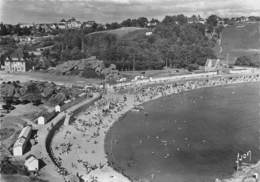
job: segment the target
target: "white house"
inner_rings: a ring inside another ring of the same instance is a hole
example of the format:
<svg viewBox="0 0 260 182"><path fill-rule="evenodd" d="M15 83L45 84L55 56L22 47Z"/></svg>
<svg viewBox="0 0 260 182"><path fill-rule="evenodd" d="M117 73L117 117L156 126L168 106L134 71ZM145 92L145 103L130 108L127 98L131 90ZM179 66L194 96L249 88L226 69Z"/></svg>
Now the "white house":
<svg viewBox="0 0 260 182"><path fill-rule="evenodd" d="M75 18L73 18L69 19L66 23L67 23L67 27L70 29L80 28L81 26L81 22L76 20Z"/></svg>
<svg viewBox="0 0 260 182"><path fill-rule="evenodd" d="M58 28L61 29L66 29L66 25L65 22L59 22L57 25Z"/></svg>
<svg viewBox="0 0 260 182"><path fill-rule="evenodd" d="M55 112L61 112L61 108L60 105L56 105L55 108Z"/></svg>
<svg viewBox="0 0 260 182"><path fill-rule="evenodd" d="M13 155L16 156L21 156L25 153L23 153L26 146L26 139L24 138L18 138L13 147Z"/></svg>
<svg viewBox="0 0 260 182"><path fill-rule="evenodd" d="M19 23L20 28L26 28L24 27L29 28L34 26L34 25L30 23Z"/></svg>
<svg viewBox="0 0 260 182"><path fill-rule="evenodd" d="M26 147L28 141L31 136L32 129L31 126L27 126L25 127L24 127L18 137L18 138L13 147L13 155L16 156L22 156L24 154L24 150Z"/></svg>
<svg viewBox="0 0 260 182"><path fill-rule="evenodd" d="M5 71L8 72L25 72L26 70L26 65L24 60L20 60L22 61L14 59L11 61L5 61Z"/></svg>
<svg viewBox="0 0 260 182"><path fill-rule="evenodd" d="M31 155L27 157L25 161L25 165L24 163L25 167L29 170L27 171L38 171L39 169L39 162L37 158L35 156Z"/></svg>
<svg viewBox="0 0 260 182"><path fill-rule="evenodd" d="M38 121L38 125L42 125L46 124L45 118L42 116L41 116L37 119Z"/></svg>

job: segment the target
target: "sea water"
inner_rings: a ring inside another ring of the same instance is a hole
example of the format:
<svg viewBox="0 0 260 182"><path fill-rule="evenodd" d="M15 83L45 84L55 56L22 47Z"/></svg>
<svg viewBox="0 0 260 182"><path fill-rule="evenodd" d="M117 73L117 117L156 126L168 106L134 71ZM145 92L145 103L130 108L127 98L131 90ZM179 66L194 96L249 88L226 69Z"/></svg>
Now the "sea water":
<svg viewBox="0 0 260 182"><path fill-rule="evenodd" d="M215 87L213 88L204 88L161 98L144 104L144 111L138 112L128 112L124 118L114 124L107 135L105 146L109 161L115 169L134 180L166 182L208 182L213 181L217 178L228 178L235 172L237 153L243 154L251 150L252 154L251 162L248 157L242 162L255 163L260 160L260 82Z"/></svg>

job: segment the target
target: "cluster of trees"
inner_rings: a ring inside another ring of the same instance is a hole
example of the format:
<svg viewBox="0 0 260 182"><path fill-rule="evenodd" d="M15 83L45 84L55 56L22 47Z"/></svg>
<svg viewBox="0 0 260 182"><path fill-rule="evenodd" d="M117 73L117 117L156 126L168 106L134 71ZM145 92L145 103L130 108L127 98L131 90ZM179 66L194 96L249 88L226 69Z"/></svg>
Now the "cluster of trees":
<svg viewBox="0 0 260 182"><path fill-rule="evenodd" d="M94 52L96 55L106 62L115 64L121 70L140 69L160 69L166 66L181 68L195 69L199 67L199 65L204 65L207 58L216 58L213 48L215 45L215 41L208 39L205 35L205 31L208 25L198 23L188 24L187 21L187 17L180 15L177 16L166 16L159 25L154 28L152 36L145 36L144 32L136 33L134 37L129 36L128 38L120 39L111 38L112 35L108 35L110 41L106 49ZM208 23L211 23L210 19Z"/></svg>
<svg viewBox="0 0 260 182"><path fill-rule="evenodd" d="M19 36L26 35L40 34L44 34L47 33L45 29L47 26L48 30L48 33L55 34L63 33L65 31L62 29L57 28L59 27L54 28L48 27L48 25L41 26L40 24L37 29L35 25L28 27L22 27L18 24L14 25L1 23L0 26L0 35L10 35L15 34ZM91 27L85 27L83 22L80 29L84 29L85 33L95 32L99 31L116 29L122 27L147 27L149 20L145 17L139 17L141 18L133 19L127 19L123 21L120 23L114 22L105 24L105 25L94 22ZM159 23L159 20L155 19L153 19L149 22L154 23ZM60 22L65 21L63 18Z"/></svg>
<svg viewBox="0 0 260 182"><path fill-rule="evenodd" d="M35 68L47 68L71 60L76 60L86 58L90 56L95 56L99 59L103 60L107 68L111 64L115 64L118 70L133 70L156 69L161 69L165 67L187 68L191 70L205 64L207 58L215 58L216 56L213 50L217 39L212 39L206 36L207 31L221 33L222 29L219 28L216 22L218 18L215 14L207 18L207 23L203 24L198 22L188 23L188 17L180 14L175 16L167 16L160 22L154 19L149 22L147 18L143 17L135 19L129 19L125 20L120 23L113 23L105 25L109 29L115 29L121 27L146 27L150 23L159 24L151 29L147 28L131 32L122 37L116 35L108 32L95 32L103 29L97 24L87 28L64 30L60 31L53 41L54 47L50 50L43 51L44 60L39 61ZM152 35L146 36L146 31L152 31Z"/></svg>
<svg viewBox="0 0 260 182"><path fill-rule="evenodd" d="M161 22L157 19L152 18L150 21L145 17L140 17L136 19L131 19L129 18L125 20L124 19L121 23L115 22L105 24L106 29L109 30L116 29L122 27L144 27L142 28L147 27L153 27Z"/></svg>
<svg viewBox="0 0 260 182"><path fill-rule="evenodd" d="M11 34L17 34L18 36L27 35L31 35L32 31L32 27L22 27L24 28L20 27L20 25L19 24L15 25L5 24L1 23L0 26L0 36Z"/></svg>
<svg viewBox="0 0 260 182"><path fill-rule="evenodd" d="M117 35L106 32L90 34L93 30L69 30L60 35L55 41L54 51L58 53L59 62L63 62L69 60L86 58L93 55L104 61L105 65L115 64L119 70L133 70L156 69L161 69L165 67L187 68L191 70L196 69L201 65L205 64L207 58L217 58L213 50L216 40L210 39L204 33L212 26L212 31L218 28L216 22L217 16L213 15L208 18L207 24L195 23L189 24L187 18L183 15L178 15L176 16L167 16L152 30L153 32L151 36L146 36L145 33L150 30L147 29L139 30L129 33L122 37L118 37ZM136 26L136 23L143 25L149 20L143 18L133 20L129 19L122 22L121 24L125 26Z"/></svg>
<svg viewBox="0 0 260 182"><path fill-rule="evenodd" d="M148 27L148 23L153 24L159 24L159 20L153 18L150 22L146 17L140 17L137 19L130 19L130 18L125 20L120 23L120 26L123 27Z"/></svg>
<svg viewBox="0 0 260 182"><path fill-rule="evenodd" d="M13 81L15 82L6 82L8 83L3 82L0 86L1 91L0 92L0 98L4 100L8 109L12 104L21 103L26 103L30 102L36 105L40 104L41 103L46 103L53 106L59 104L61 104L67 99L74 95L78 94L79 93L74 93L75 91L74 90L63 87L58 86L53 83L43 82L37 82L29 81L31 82L26 82L22 84L18 81Z"/></svg>
<svg viewBox="0 0 260 182"><path fill-rule="evenodd" d="M99 24L94 22L92 26L87 28L88 30L93 32L107 30L116 29L122 27L153 27L156 25L160 23L160 21L154 18L149 21L146 17L140 17L136 19L131 19L129 18L125 20L124 19L121 23L115 22L104 24ZM19 35L29 35L37 33L42 33L42 34L46 33L45 27L43 26L48 27L48 33L54 34L58 34L64 30L60 30L57 26L55 29L51 28L46 25L42 26L38 26L38 29L36 30L35 26L28 27L24 27L22 28L19 24L15 25L5 24L1 23L0 26L0 35L16 34ZM241 21L247 17L245 17L221 18L215 15L212 15L208 17L207 22L210 26L209 29L212 29L212 25L216 27L216 25L220 19L224 21L224 24L228 24L231 25ZM177 22L183 23L187 23L187 17L183 15L178 15L173 17L178 18ZM260 17L256 16L249 16L248 19L250 21L260 21ZM173 21L172 16L166 16L165 21ZM194 19L198 19L197 18L194 14L191 18ZM61 22L65 22L67 20L62 19ZM84 23L82 23L82 29L84 27ZM75 21L75 18L71 18L74 19Z"/></svg>
<svg viewBox="0 0 260 182"><path fill-rule="evenodd" d="M256 67L260 67L260 61L256 61L251 59L250 57L246 56L241 56L237 58L235 62L235 65L239 66L243 66Z"/></svg>
<svg viewBox="0 0 260 182"><path fill-rule="evenodd" d="M17 163L14 164L13 160L12 162L8 157L3 157L3 159L1 161L0 166L0 170L1 174L12 175L17 174L22 175L29 176L29 174L30 174L25 166L21 164ZM5 127L4 129L6 129Z"/></svg>

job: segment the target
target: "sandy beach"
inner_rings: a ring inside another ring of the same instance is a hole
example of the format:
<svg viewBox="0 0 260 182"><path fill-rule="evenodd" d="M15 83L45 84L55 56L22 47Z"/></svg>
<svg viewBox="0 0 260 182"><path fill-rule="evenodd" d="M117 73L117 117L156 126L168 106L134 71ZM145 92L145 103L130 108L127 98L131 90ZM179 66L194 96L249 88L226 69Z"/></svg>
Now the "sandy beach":
<svg viewBox="0 0 260 182"><path fill-rule="evenodd" d="M53 138L51 147L56 158L60 161L60 165L68 171L69 175L75 175L87 181L92 181L94 180L104 182L110 181L119 182L130 181L128 178L113 169L108 162L104 146L105 137L107 132L114 122L119 121L122 116L134 107L143 103L166 95L175 94L185 91L207 87L248 82L260 81L259 75L255 75L233 76L233 78L227 77L220 77L195 81L186 81L180 84L172 83L165 83L161 85L135 88L135 91L127 91L123 92L124 89L118 90L114 93L110 93L105 95L92 106L91 106L85 111L76 116L75 119L70 126L62 126ZM239 174L234 174L235 178L230 181L240 181L245 175L244 171ZM251 174L253 170L247 170L246 174ZM256 166L254 169L259 170Z"/></svg>

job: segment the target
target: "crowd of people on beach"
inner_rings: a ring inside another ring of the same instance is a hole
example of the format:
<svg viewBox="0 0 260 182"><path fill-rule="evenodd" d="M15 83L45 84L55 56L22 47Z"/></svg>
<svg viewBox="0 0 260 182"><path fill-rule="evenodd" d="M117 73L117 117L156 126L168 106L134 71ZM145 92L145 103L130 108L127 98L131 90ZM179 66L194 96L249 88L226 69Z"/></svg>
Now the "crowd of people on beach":
<svg viewBox="0 0 260 182"><path fill-rule="evenodd" d="M129 110L136 106L148 101L164 96L172 94L177 94L186 91L206 87L210 87L231 84L236 83L249 82L260 81L260 74L250 74L252 75L228 76L222 77L220 76L211 78L191 80L186 80L171 82L166 82L150 85L144 85L132 87L130 92L129 87L121 88L117 88L115 92L103 95L102 98L97 101L84 112L82 117L77 119L73 123L73 125L77 131L82 133L82 137L86 137L86 142L92 142L96 145L104 145L98 141L104 140L104 136L115 121ZM72 162L83 165L89 173L94 170L98 168L111 165L107 160L105 155L100 158L93 163L84 161L80 160ZM58 154L54 154L53 156L58 155L57 159L63 158L64 152ZM89 148L88 150L92 151L93 154L100 151L95 151ZM64 169L64 167L59 166L60 169ZM60 165L59 161L55 162ZM83 149L83 147L79 149Z"/></svg>
<svg viewBox="0 0 260 182"><path fill-rule="evenodd" d="M218 77L207 79L196 80L182 81L171 83L166 83L155 85L139 87L138 86L135 90L135 102L137 105L150 100L163 96L180 93L182 92L205 87L210 87L223 85L235 83L254 81L258 81L260 80L260 76L257 74L255 75L231 76L227 77Z"/></svg>

